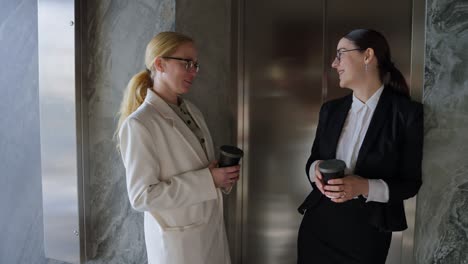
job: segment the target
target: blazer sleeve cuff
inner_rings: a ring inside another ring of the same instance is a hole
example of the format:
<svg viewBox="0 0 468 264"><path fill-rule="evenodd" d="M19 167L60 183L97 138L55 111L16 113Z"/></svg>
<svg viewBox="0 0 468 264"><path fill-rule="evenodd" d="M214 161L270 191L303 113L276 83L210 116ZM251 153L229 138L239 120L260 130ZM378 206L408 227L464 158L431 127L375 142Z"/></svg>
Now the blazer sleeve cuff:
<svg viewBox="0 0 468 264"><path fill-rule="evenodd" d="M369 192L366 202L376 202L387 203L389 199L389 189L387 184L381 179L370 179L368 180L369 184Z"/></svg>
<svg viewBox="0 0 468 264"><path fill-rule="evenodd" d="M310 167L309 172L309 179L311 183L314 183L316 178L315 171L316 166L319 161L320 160L317 160L313 162Z"/></svg>

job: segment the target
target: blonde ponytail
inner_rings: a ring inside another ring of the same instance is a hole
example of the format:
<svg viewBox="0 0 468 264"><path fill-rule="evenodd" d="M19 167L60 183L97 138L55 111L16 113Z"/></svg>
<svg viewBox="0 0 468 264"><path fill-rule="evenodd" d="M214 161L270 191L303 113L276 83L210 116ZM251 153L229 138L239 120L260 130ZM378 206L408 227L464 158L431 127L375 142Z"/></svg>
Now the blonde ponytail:
<svg viewBox="0 0 468 264"><path fill-rule="evenodd" d="M121 103L120 108L118 113L119 117L117 129L114 136L117 136L122 124L127 117L132 113L142 104L145 99L147 92L148 88L152 87L152 80L150 74L146 70L138 73L131 78L124 93L123 99Z"/></svg>

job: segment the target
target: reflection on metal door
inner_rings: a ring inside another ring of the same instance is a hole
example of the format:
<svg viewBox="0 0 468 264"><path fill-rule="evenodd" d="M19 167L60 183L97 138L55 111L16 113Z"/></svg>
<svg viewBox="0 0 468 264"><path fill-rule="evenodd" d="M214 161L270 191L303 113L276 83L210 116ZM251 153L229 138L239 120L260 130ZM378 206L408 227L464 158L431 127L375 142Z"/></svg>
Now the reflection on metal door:
<svg viewBox="0 0 468 264"><path fill-rule="evenodd" d="M349 90L339 88L337 75L330 65L335 55L338 39L353 28L374 28L384 33L390 43L395 63L410 82L412 43L412 1L399 0L388 2L367 0L351 1L340 0L312 1L291 0L286 2L281 0L240 0L238 12L238 50L239 76L238 80L239 98L239 143L246 151L243 169L243 177L238 186L238 216L241 234L232 240L237 246L233 257L236 263L251 264L283 264L296 262L296 242L298 228L302 217L296 209L311 190L304 169L315 134L319 109L322 102L345 95ZM412 262L401 262L403 249L401 232L393 237L392 246L387 263L391 264Z"/></svg>

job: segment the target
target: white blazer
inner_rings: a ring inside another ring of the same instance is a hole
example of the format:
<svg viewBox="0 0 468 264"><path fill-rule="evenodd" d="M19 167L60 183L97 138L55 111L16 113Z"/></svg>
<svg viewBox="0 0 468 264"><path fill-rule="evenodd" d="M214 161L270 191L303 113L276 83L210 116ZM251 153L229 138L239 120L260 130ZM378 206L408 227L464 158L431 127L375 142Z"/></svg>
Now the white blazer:
<svg viewBox="0 0 468 264"><path fill-rule="evenodd" d="M149 264L230 264L229 252L223 218L223 208L222 195L219 189L215 187L210 171L207 167L214 158L213 143L207 126L201 113L194 105L187 101L187 107L195 121L201 129L206 142L207 157L197 137L170 107L166 102L149 88L143 104L125 120L119 132L121 154L126 170L127 189L131 205L134 209L144 212L144 223L145 239Z"/></svg>

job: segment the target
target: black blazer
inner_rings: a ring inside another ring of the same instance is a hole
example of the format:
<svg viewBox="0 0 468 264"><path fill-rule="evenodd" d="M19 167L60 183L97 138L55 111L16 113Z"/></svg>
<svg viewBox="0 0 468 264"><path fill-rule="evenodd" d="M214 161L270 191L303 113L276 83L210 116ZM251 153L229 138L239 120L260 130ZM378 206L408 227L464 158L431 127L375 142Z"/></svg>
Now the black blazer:
<svg viewBox="0 0 468 264"><path fill-rule="evenodd" d="M416 195L422 183L421 172L423 137L423 109L422 104L412 101L407 97L396 93L390 88L384 88L376 108L358 155L354 174L370 179L382 179L387 183L389 190L389 203L370 202L366 203L364 198L360 198L363 206L369 214L369 223L383 231L400 231L407 228L406 220L403 203L404 200ZM336 150L341 131L352 103L352 94L327 102L321 107L318 126L311 153L306 165L306 172L308 176L311 164L316 160L323 160L336 158ZM313 190L299 208L299 212L303 213L317 204L323 195L312 181Z"/></svg>

